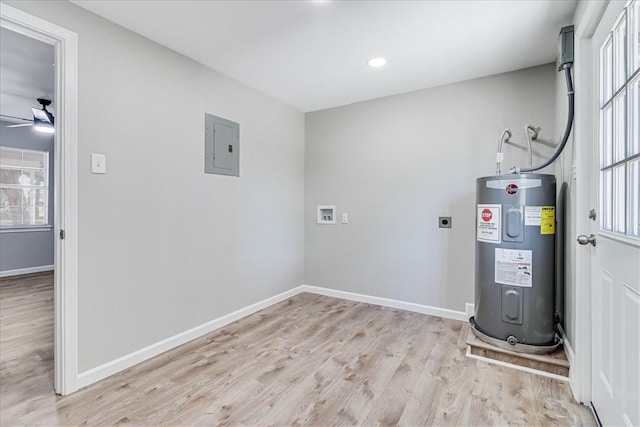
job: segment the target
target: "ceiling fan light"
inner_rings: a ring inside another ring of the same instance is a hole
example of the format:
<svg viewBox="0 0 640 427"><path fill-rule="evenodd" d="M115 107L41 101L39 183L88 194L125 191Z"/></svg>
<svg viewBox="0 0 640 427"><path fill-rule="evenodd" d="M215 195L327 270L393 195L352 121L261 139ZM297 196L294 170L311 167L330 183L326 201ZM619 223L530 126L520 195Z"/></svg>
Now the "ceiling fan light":
<svg viewBox="0 0 640 427"><path fill-rule="evenodd" d="M46 123L35 123L34 121L34 130L41 133L52 134L55 132L53 125Z"/></svg>
<svg viewBox="0 0 640 427"><path fill-rule="evenodd" d="M53 115L47 110L45 105L41 110L32 108L33 116L33 120L34 130L42 133L46 133L50 134L55 132Z"/></svg>

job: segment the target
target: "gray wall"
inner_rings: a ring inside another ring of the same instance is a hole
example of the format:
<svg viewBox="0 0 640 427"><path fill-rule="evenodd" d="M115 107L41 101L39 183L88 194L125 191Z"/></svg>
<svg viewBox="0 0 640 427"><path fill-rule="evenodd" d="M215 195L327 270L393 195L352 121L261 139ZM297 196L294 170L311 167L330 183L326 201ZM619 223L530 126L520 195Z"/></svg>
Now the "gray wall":
<svg viewBox="0 0 640 427"><path fill-rule="evenodd" d="M562 241L558 246L558 256L560 263L557 280L559 281L559 293L557 297L562 299L563 304L560 311L563 328L571 343L574 335L575 291L574 275L575 267L575 246L572 238L575 234L575 222L574 218L575 212L576 183L571 177L571 170L575 148L573 141L573 134L572 132L563 152L554 164L555 171L558 181L558 224L559 237ZM564 71L556 73L556 130L559 135L563 135L567 122L567 114L568 110L567 93ZM575 75L575 70L571 73Z"/></svg>
<svg viewBox="0 0 640 427"><path fill-rule="evenodd" d="M576 264L576 251L578 247L576 240L579 233L576 227L578 213L576 207L577 196L579 187L585 185L589 187L590 183L577 182L572 173L572 166L576 161L576 147L574 137L577 123L573 122L573 128L564 151L554 165L559 184L561 181L566 193L559 193L558 204L564 205L564 246L562 254L564 259L563 284L562 294L564 302L562 319L563 327L569 342L575 351L575 340L576 284L575 280ZM556 127L558 134L562 134L566 125L568 108L567 91L564 72L557 72L556 77ZM584 95L581 91L580 80L590 79L590 70L581 69L580 54L584 55L579 39L575 38L575 59L572 71L576 102L576 110L580 108L580 99L584 99ZM573 16L573 22L578 27L588 6L587 2L579 2ZM586 53L591 56L591 51Z"/></svg>
<svg viewBox="0 0 640 427"><path fill-rule="evenodd" d="M54 244L53 229L45 231L0 232L0 272L13 270L54 265ZM53 225L54 205L54 151L53 136L36 132L30 127L7 128L11 123L0 121L0 145L10 147L43 151L49 152L49 205L48 213L49 223Z"/></svg>
<svg viewBox="0 0 640 427"><path fill-rule="evenodd" d="M515 164L526 165L524 123L542 126L541 143L535 143L534 165L550 154L558 138L555 125L555 72L553 64L445 86L306 114L305 189L305 283L353 292L462 311L466 303L474 300L475 178L495 174L495 155L498 137L506 125L514 131L513 144L506 147L503 171ZM350 224L316 225L316 206L320 204L336 204L338 223L342 212L349 213ZM453 229L438 229L438 216L453 216Z"/></svg>
<svg viewBox="0 0 640 427"><path fill-rule="evenodd" d="M78 333L79 369L80 373L303 283L304 114L296 110L67 2L46 2L7 2L12 5L79 34L79 125L78 180L79 262ZM240 123L240 178L204 174L204 112ZM90 153L107 154L107 175L90 174Z"/></svg>

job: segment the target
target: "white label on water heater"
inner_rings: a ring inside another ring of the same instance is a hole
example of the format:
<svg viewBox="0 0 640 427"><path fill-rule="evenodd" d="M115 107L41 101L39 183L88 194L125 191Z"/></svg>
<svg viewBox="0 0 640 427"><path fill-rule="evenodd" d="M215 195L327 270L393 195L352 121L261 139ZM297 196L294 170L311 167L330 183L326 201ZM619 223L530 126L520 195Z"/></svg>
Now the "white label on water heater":
<svg viewBox="0 0 640 427"><path fill-rule="evenodd" d="M501 205L487 204L477 204L477 240L483 242L501 244Z"/></svg>
<svg viewBox="0 0 640 427"><path fill-rule="evenodd" d="M495 282L507 285L523 287L532 287L532 250L505 249L495 248Z"/></svg>
<svg viewBox="0 0 640 427"><path fill-rule="evenodd" d="M525 206L525 226L541 226L541 206Z"/></svg>

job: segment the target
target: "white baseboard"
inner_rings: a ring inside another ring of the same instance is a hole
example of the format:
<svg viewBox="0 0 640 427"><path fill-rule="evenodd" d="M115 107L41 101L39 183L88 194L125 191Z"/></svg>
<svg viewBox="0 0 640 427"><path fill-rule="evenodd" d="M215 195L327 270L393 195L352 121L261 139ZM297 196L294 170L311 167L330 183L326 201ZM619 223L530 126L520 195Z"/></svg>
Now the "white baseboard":
<svg viewBox="0 0 640 427"><path fill-rule="evenodd" d="M143 348L91 369L78 374L77 381L77 388L80 389L174 348L211 332L233 322L277 303L304 292L313 293L343 299L394 308L456 320L467 321L468 317L465 312L458 311L401 301L325 288L316 286L302 285L238 310Z"/></svg>
<svg viewBox="0 0 640 427"><path fill-rule="evenodd" d="M571 344L565 333L565 332L560 324L558 324L558 329L560 333L561 337L563 341L563 348L566 356L569 363L569 383L574 399L579 402L578 396L576 392L577 388L576 377L576 372L572 368L575 358L575 354Z"/></svg>
<svg viewBox="0 0 640 427"><path fill-rule="evenodd" d="M572 348L571 344L566 335L565 332L560 324L558 324L558 329L560 333L560 335L563 341L563 348L568 361L570 366L572 365L575 357L575 354Z"/></svg>
<svg viewBox="0 0 640 427"><path fill-rule="evenodd" d="M307 285L299 286L300 292L308 292L343 299L399 309L435 316L467 322L468 318L465 312L402 301L385 298L354 293L315 286Z"/></svg>
<svg viewBox="0 0 640 427"><path fill-rule="evenodd" d="M81 373L77 376L77 387L79 389L112 375L137 364L213 331L233 322L298 294L301 292L300 287L295 288L284 292L233 312L153 344Z"/></svg>
<svg viewBox="0 0 640 427"><path fill-rule="evenodd" d="M9 277L13 276L29 274L49 271L53 271L55 267L54 265L46 265L44 266L39 266L19 269L0 271L0 278L5 277Z"/></svg>

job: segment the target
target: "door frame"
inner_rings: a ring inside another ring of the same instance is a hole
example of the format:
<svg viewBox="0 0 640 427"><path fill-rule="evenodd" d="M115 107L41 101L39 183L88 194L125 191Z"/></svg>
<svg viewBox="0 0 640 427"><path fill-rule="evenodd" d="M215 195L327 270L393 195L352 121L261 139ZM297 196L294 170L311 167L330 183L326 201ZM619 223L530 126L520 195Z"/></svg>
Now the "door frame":
<svg viewBox="0 0 640 427"><path fill-rule="evenodd" d="M54 388L56 393L64 395L77 390L78 365L77 360L77 273L78 269L77 248L77 59L77 34L37 17L0 2L0 26L10 30L54 46L55 52L55 93L54 106L56 113L56 131L54 135L54 236L59 236L64 229L64 239L55 237L54 310Z"/></svg>
<svg viewBox="0 0 640 427"><path fill-rule="evenodd" d="M574 142L576 149L576 179L579 185L576 197L575 228L567 243L576 245L575 282L575 334L573 343L575 356L570 375L570 384L575 398L586 405L591 405L592 363L592 313L591 309L592 275L592 253L590 245L580 246L575 243L578 234L597 234L598 223L589 219L587 215L590 209L599 207L592 190L598 177L593 170L597 153L594 151L597 143L598 133L597 115L593 108L597 104L598 88L597 75L594 71L598 58L593 58L593 36L610 1L580 2L573 18L577 21L575 34L576 60L579 71L576 75L576 123L574 137Z"/></svg>

